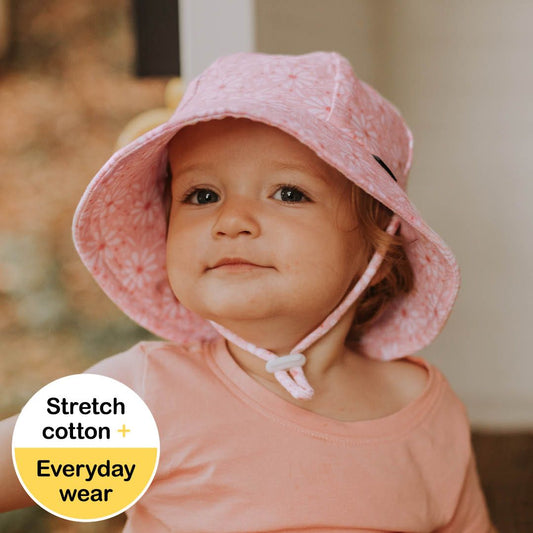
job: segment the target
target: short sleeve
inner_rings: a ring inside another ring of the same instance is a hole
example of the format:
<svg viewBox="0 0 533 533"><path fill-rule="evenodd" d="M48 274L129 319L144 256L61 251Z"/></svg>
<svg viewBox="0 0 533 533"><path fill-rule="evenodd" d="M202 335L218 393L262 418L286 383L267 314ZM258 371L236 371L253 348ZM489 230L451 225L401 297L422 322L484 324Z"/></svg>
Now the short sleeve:
<svg viewBox="0 0 533 533"><path fill-rule="evenodd" d="M439 529L434 533L456 533L460 531L462 533L491 533L493 530L488 511L484 495L480 483L474 454L471 452L466 472L465 478L457 505L452 519L447 525Z"/></svg>
<svg viewBox="0 0 533 533"><path fill-rule="evenodd" d="M144 396L144 386L147 360L144 343L140 342L129 349L125 351L102 360L84 371L84 373L96 374L110 377L125 384L142 397Z"/></svg>

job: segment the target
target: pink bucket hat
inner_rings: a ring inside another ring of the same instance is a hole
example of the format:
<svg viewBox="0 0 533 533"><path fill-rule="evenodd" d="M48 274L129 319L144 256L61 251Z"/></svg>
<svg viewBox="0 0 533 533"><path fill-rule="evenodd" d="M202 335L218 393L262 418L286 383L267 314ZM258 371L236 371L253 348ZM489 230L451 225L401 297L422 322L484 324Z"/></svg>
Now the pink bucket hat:
<svg viewBox="0 0 533 533"><path fill-rule="evenodd" d="M92 180L78 205L72 226L75 246L85 265L108 296L131 318L147 329L164 338L180 343L215 338L220 334L267 361L266 367L294 397L310 399L314 394L303 373L305 357L301 352L333 327L368 284L379 267L383 256L376 253L358 283L333 312L286 356L279 356L249 343L219 325L204 319L182 306L174 295L168 282L165 263L166 212L163 203L163 189L166 175L168 143L181 128L200 122L227 117L247 118L279 128L309 147L321 158L394 212L387 231L394 234L399 225L406 253L414 272L415 286L412 291L391 301L384 312L360 340L363 348L372 359L389 360L413 354L428 345L444 327L457 295L460 283L459 269L453 254L446 244L424 221L406 194L407 177L411 165L413 141L411 133L397 109L374 89L356 77L348 61L335 52L315 52L299 56L240 53L220 58L190 83L179 106L168 121L148 132L115 153Z"/></svg>

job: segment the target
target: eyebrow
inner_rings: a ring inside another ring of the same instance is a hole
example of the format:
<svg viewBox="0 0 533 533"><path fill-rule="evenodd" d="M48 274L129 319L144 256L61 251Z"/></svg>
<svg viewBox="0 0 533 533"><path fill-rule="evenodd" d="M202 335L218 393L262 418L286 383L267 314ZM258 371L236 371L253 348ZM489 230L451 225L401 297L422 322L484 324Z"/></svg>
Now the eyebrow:
<svg viewBox="0 0 533 533"><path fill-rule="evenodd" d="M274 161L269 165L276 170L293 170L307 174L315 175L327 183L328 181L328 174L326 170L317 165L287 161Z"/></svg>
<svg viewBox="0 0 533 533"><path fill-rule="evenodd" d="M203 163L193 163L180 168L178 168L177 172L173 170L173 176L176 176L193 171L200 170L208 170L212 168L212 165L207 164Z"/></svg>

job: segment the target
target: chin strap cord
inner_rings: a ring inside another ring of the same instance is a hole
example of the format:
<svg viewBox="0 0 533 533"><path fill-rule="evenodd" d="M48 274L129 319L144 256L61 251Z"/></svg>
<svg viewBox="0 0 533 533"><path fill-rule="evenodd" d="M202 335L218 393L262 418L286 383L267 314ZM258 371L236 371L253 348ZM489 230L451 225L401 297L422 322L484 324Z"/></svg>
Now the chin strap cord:
<svg viewBox="0 0 533 533"><path fill-rule="evenodd" d="M384 255L376 251L372 257L364 273L353 288L336 308L325 318L323 322L294 347L288 355L279 356L274 353L248 342L216 322L210 321L212 325L222 336L242 349L259 357L266 361L266 370L274 375L280 384L296 399L311 399L314 394L314 390L308 382L302 367L306 361L306 357L302 352L333 328L344 314L367 287L382 263ZM392 235L396 233L400 223L399 217L394 213L385 232Z"/></svg>

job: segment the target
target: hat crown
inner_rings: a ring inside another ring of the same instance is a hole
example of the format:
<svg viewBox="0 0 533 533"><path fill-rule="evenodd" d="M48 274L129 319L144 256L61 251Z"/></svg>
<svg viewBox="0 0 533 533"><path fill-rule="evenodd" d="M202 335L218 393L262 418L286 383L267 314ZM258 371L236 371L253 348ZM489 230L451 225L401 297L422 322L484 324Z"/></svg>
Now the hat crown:
<svg viewBox="0 0 533 533"><path fill-rule="evenodd" d="M337 128L371 153L379 156L393 172L400 185L405 189L412 156L412 135L396 107L370 86L356 76L348 60L338 53L321 51L300 55L272 55L260 53L239 53L219 58L190 83L178 109L182 111L188 107L197 108L198 114L207 102L210 109L215 102L220 102L221 117L228 101L233 100L268 103L285 112L289 124L291 119L291 113L309 113Z"/></svg>

